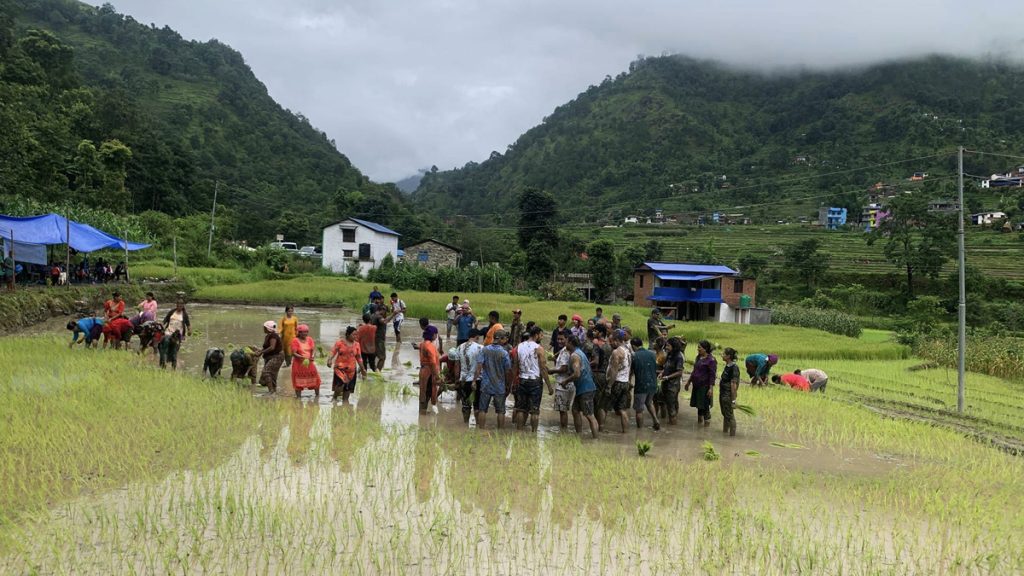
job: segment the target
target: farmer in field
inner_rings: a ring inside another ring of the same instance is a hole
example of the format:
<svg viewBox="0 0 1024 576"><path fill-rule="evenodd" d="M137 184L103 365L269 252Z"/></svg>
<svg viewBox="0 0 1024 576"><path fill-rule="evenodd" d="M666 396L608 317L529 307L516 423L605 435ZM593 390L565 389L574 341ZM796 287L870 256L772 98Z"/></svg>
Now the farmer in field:
<svg viewBox="0 0 1024 576"><path fill-rule="evenodd" d="M456 319L456 342L458 346L469 340L469 333L476 327L477 319L472 313L468 305L464 303L460 307L460 312Z"/></svg>
<svg viewBox="0 0 1024 576"><path fill-rule="evenodd" d="M376 327L371 321L371 317L368 313L362 315L362 324L357 328L356 335L356 339L360 347L362 364L368 370L377 370L376 365Z"/></svg>
<svg viewBox="0 0 1024 576"><path fill-rule="evenodd" d="M568 317L564 314L560 314L557 319L557 324L551 335L550 346L554 354L558 354L561 349L561 345L559 344L560 338L563 335L567 337L572 334L571 330L567 326ZM574 318L579 316L574 314ZM518 342L514 340L512 341L518 343Z"/></svg>
<svg viewBox="0 0 1024 576"><path fill-rule="evenodd" d="M658 387L658 368L655 354L652 350L644 348L641 338L633 338L631 342L633 350L632 368L634 375L634 394L633 409L635 413L636 425L638 429L643 427L643 414L645 410L651 414L654 431L660 430L660 423L654 405L654 397Z"/></svg>
<svg viewBox="0 0 1024 576"><path fill-rule="evenodd" d="M674 325L670 326L665 325L661 317L661 310L657 308L653 308L647 322L648 342L654 342L661 338L667 337L668 330L675 327Z"/></svg>
<svg viewBox="0 0 1024 576"><path fill-rule="evenodd" d="M120 349L123 342L126 351L134 331L134 327L129 319L125 315L121 315L107 321L103 326L104 346L113 349Z"/></svg>
<svg viewBox="0 0 1024 576"><path fill-rule="evenodd" d="M355 390L357 378L357 369L365 379L366 371L359 343L356 339L357 328L347 326L344 337L337 340L327 361L327 367L334 367L332 384L333 400L337 401L341 396L342 404L349 405L349 397Z"/></svg>
<svg viewBox="0 0 1024 576"><path fill-rule="evenodd" d="M165 335L169 335L175 331L179 332L181 341L187 336L191 336L191 325L190 318L186 310L184 301L178 300L174 309L168 312L164 317L163 324L165 331Z"/></svg>
<svg viewBox="0 0 1024 576"><path fill-rule="evenodd" d="M295 315L293 306L287 305L284 311L284 315L278 324L283 345L286 355L284 362L285 366L291 366L292 356L290 352L291 348L291 343L297 335L297 328L299 324L299 318Z"/></svg>
<svg viewBox="0 0 1024 576"><path fill-rule="evenodd" d="M594 322L595 326L601 324L605 320L603 316L603 308L599 307L595 307L595 316L589 319Z"/></svg>
<svg viewBox="0 0 1024 576"><path fill-rule="evenodd" d="M375 328L375 336L374 345L376 362L375 365L375 371L379 372L383 369L386 358L386 333L387 329L386 312L382 299L378 299L378 304L371 316L370 322Z"/></svg>
<svg viewBox="0 0 1024 576"><path fill-rule="evenodd" d="M599 429L599 425L595 415L595 407L594 403L597 387L594 379L590 361L583 352L579 340L573 336L569 336L566 341L566 349L570 352L572 377L575 387L575 395L572 402L572 411L575 430L577 434L582 434L582 418L587 420L592 436L596 440Z"/></svg>
<svg viewBox="0 0 1024 576"><path fill-rule="evenodd" d="M107 322L108 322L122 315L125 309L125 303L121 296L120 292L114 291L111 298L104 302L104 315Z"/></svg>
<svg viewBox="0 0 1024 576"><path fill-rule="evenodd" d="M740 373L738 366L736 365L737 351L730 347L726 347L723 352L723 359L726 363L721 375L719 386L719 399L721 411L723 418L723 432L732 436L736 436L736 423L734 409L736 403L739 385Z"/></svg>
<svg viewBox="0 0 1024 576"><path fill-rule="evenodd" d="M814 368L801 369L794 370L794 374L800 375L807 379L810 385L810 391L812 392L819 391L824 393L828 380L828 374L821 370Z"/></svg>
<svg viewBox="0 0 1024 576"><path fill-rule="evenodd" d="M511 379L512 365L510 356L506 348L508 344L508 332L501 330L495 334L495 341L490 345L484 347L478 352L475 367L475 379L478 384L476 415L476 426L480 430L485 428L486 416L492 404L495 410L498 428L504 428L507 391Z"/></svg>
<svg viewBox="0 0 1024 576"><path fill-rule="evenodd" d="M560 349L555 359L555 366L551 373L556 374L556 380L554 396L554 407L559 412L560 428L565 430L568 426L568 419L576 392L575 385L575 375L572 364L572 351L567 348L568 339L575 337L561 334L559 338Z"/></svg>
<svg viewBox="0 0 1024 576"><path fill-rule="evenodd" d="M446 305L445 312L447 320L446 325L446 340L450 340L452 328L455 324L455 321L459 311L459 295L454 295L451 302Z"/></svg>
<svg viewBox="0 0 1024 576"><path fill-rule="evenodd" d="M139 326L148 321L156 321L158 310L158 305L153 292L147 292L144 299L136 306L139 312L133 320L134 325Z"/></svg>
<svg viewBox="0 0 1024 576"><path fill-rule="evenodd" d="M297 328L296 338L292 340L289 352L292 356L291 375L293 389L296 398L300 398L303 390L313 390L317 400L320 394L321 379L314 362L316 353L315 340L309 336L309 326L301 323Z"/></svg>
<svg viewBox="0 0 1024 576"><path fill-rule="evenodd" d="M457 347L457 361L459 362L460 378L457 396L461 403L464 422L468 424L473 408L473 392L478 389L477 364L482 347L478 342L480 332L473 328L469 334L469 339ZM493 344L493 337L497 332L492 335L492 342L487 345Z"/></svg>
<svg viewBox="0 0 1024 576"><path fill-rule="evenodd" d="M390 296L391 300L390 305L392 312L390 319L395 335L396 343L401 344L401 330L405 317L405 313L407 309L404 301L399 298L397 293L392 292Z"/></svg>
<svg viewBox="0 0 1024 576"><path fill-rule="evenodd" d="M436 336L436 330L428 330L423 332L423 340L419 346L420 371L419 376L419 406L420 414L427 414L428 405L436 415L437 411L437 399L441 385L440 364L440 358L434 340Z"/></svg>
<svg viewBox="0 0 1024 576"><path fill-rule="evenodd" d="M745 368L752 385L761 386L767 383L771 367L778 363L778 356L774 354L755 353L748 355L745 359Z"/></svg>
<svg viewBox="0 0 1024 576"><path fill-rule="evenodd" d="M488 313L488 326L483 344L486 346L492 344L494 340L494 334L499 330L504 330L504 326L500 322L500 316L498 311L493 310Z"/></svg>
<svg viewBox="0 0 1024 576"><path fill-rule="evenodd" d="M517 429L525 428L526 417L529 413L531 427L534 433L538 430L540 409L544 386L546 386L550 395L554 393L548 374L546 353L540 342L544 331L538 326L533 326L528 332L528 338L517 347L516 370L519 376L519 381L517 389L512 391L515 397L514 420Z"/></svg>
<svg viewBox="0 0 1024 576"><path fill-rule="evenodd" d="M618 330L613 332L610 338L610 344L612 350L607 369L608 393L606 399L606 410L613 410L619 417L621 425L621 430L624 434L628 425L628 417L626 413L631 403L631 397L630 374L632 355L629 347L625 340L625 331Z"/></svg>
<svg viewBox="0 0 1024 576"><path fill-rule="evenodd" d="M573 314L570 329L572 335L577 337L577 340L581 341L586 338L586 327L584 326L582 317L578 314Z"/></svg>
<svg viewBox="0 0 1024 576"><path fill-rule="evenodd" d="M796 390L806 392L810 392L810 382L804 377L795 373L787 373L780 375L774 375L771 377L771 381L776 384L785 384Z"/></svg>
<svg viewBox="0 0 1024 576"><path fill-rule="evenodd" d="M73 348L79 341L79 336L81 335L86 348L99 345L99 340L102 334L104 319L97 317L89 317L74 321L69 321L66 327L73 332L73 336L68 348Z"/></svg>
<svg viewBox="0 0 1024 576"><path fill-rule="evenodd" d="M230 355L230 361L233 368L229 379L233 382L237 379L249 379L250 385L255 386L257 378L257 369L259 361L260 350L252 346L245 346L235 349Z"/></svg>
<svg viewBox="0 0 1024 576"><path fill-rule="evenodd" d="M525 330L525 326L522 321L522 310L518 308L512 311L513 319L511 325L506 331L510 340L514 342L518 342Z"/></svg>
<svg viewBox="0 0 1024 576"><path fill-rule="evenodd" d="M679 407L679 397L684 367L683 345L680 338L674 337L668 339L668 348L661 376L661 398L665 405L670 425L676 424Z"/></svg>
<svg viewBox="0 0 1024 576"><path fill-rule="evenodd" d="M605 325L601 324L594 327L595 337L592 341L595 349L596 365L592 364L593 374L597 388L595 396L595 416L602 430L604 429L607 403L606 399L609 394L609 384L607 376L608 366L613 348L606 341L607 334Z"/></svg>
<svg viewBox="0 0 1024 576"><path fill-rule="evenodd" d="M713 399L713 390L715 378L717 374L717 362L712 353L713 347L708 340L701 340L698 344L698 355L694 363L694 367L684 388L689 391L692 385L692 389L689 406L696 408L698 413L698 425L709 426Z"/></svg>
<svg viewBox="0 0 1024 576"><path fill-rule="evenodd" d="M277 390L277 383L279 371L284 361L284 349L283 342L277 331L277 323L271 320L263 323L263 329L265 336L263 347L259 353L265 362L259 378L260 384L267 387L269 395L275 395Z"/></svg>

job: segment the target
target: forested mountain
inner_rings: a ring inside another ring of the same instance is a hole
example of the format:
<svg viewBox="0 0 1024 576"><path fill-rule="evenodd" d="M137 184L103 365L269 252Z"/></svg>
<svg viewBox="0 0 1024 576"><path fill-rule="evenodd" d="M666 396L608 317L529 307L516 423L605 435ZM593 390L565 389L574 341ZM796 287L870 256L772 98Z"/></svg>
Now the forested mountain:
<svg viewBox="0 0 1024 576"><path fill-rule="evenodd" d="M262 242L281 231L297 242L318 242L321 226L342 216L356 215L384 221L413 239L424 229L421 220L405 206L396 186L372 183L337 150L331 140L301 115L279 107L237 51L217 41L190 42L171 29L144 25L104 4L100 9L72 0L0 0L0 194L50 202L72 201L122 214L156 211L176 218L210 210L216 185L222 217L217 227L219 236Z"/></svg>
<svg viewBox="0 0 1024 576"><path fill-rule="evenodd" d="M460 169L427 173L413 197L420 207L442 214L482 214L480 222L501 221L501 215L512 210L519 190L531 185L554 193L567 219L608 217L663 208L669 213L758 204L765 218L796 198L826 195L821 201L852 201L849 195L881 179L904 181L917 170L950 175L956 167L951 156L892 165L868 171L843 170L955 150L957 145L1019 154L1024 148L1024 68L1004 63L934 56L842 71L769 74L676 56L641 58L630 65L629 71L591 87L521 136L504 153L494 152L482 163L471 162ZM1012 159L972 156L966 159L967 172L985 175L1015 165Z"/></svg>

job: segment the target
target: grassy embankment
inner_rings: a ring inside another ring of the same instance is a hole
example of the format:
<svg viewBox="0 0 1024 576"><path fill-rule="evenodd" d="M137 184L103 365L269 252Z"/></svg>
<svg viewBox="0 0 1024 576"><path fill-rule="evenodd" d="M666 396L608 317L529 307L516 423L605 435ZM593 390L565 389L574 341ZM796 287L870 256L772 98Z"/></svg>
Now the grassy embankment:
<svg viewBox="0 0 1024 576"><path fill-rule="evenodd" d="M147 291L154 291L158 301L173 302L177 291L187 289L184 285L176 283L162 283L154 285L141 284L73 285L69 287L19 287L14 294L6 293L0 294L0 332L9 332L27 327L55 316L67 315L72 316L80 313L101 311L104 301L110 297L113 291L120 291L127 303L126 309L131 310L134 305L141 301Z"/></svg>

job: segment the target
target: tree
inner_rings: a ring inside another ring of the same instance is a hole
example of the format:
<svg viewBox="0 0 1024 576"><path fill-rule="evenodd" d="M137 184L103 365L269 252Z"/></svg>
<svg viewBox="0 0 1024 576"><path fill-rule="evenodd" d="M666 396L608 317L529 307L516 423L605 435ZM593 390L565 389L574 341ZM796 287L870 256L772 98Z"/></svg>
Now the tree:
<svg viewBox="0 0 1024 576"><path fill-rule="evenodd" d="M905 270L907 283L906 288L908 298L914 298L914 277L920 275L937 278L945 262L951 258L955 251L955 219L943 214L929 211L924 196L905 195L892 198L886 207L887 214L874 232L868 235L867 241L870 246L882 239L885 243L883 252L887 260L894 265Z"/></svg>
<svg viewBox="0 0 1024 576"><path fill-rule="evenodd" d="M659 261L663 258L664 250L663 244L660 240L652 239L646 242L644 246L644 261Z"/></svg>
<svg viewBox="0 0 1024 576"><path fill-rule="evenodd" d="M805 280L807 288L813 288L824 276L830 266L830 255L819 251L820 245L820 239L811 238L789 245L784 251L784 260L786 269L791 273L801 277Z"/></svg>
<svg viewBox="0 0 1024 576"><path fill-rule="evenodd" d="M615 246L610 240L602 239L590 243L587 247L588 261L588 267L598 300L605 300L610 296L617 282L617 264L615 254Z"/></svg>
<svg viewBox="0 0 1024 576"><path fill-rule="evenodd" d="M520 247L526 252L525 275L531 280L537 282L547 280L554 271L554 257L559 245L557 222L558 215L556 202L552 194L529 186L520 195L518 204L520 213L517 229L517 237Z"/></svg>
<svg viewBox="0 0 1024 576"><path fill-rule="evenodd" d="M757 279L768 269L768 261L765 257L749 253L747 253L739 257L737 263L740 272L745 276Z"/></svg>

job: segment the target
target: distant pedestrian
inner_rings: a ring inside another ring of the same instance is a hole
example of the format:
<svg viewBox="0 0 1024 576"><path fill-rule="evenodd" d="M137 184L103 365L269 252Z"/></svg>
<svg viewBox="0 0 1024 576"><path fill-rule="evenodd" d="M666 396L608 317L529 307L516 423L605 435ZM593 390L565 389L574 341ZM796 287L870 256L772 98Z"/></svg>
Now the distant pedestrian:
<svg viewBox="0 0 1024 576"><path fill-rule="evenodd" d="M668 338L668 348L665 361L661 375L661 392L660 396L665 405L670 425L676 424L679 407L679 397L681 386L681 379L684 373L684 359L682 345L682 341L676 337Z"/></svg>
<svg viewBox="0 0 1024 576"><path fill-rule="evenodd" d="M709 341L701 340L698 344L698 355L694 363L694 367L684 388L689 391L692 387L690 402L690 406L697 409L698 415L698 425L709 426L713 401L713 388L715 379L717 375L717 362L712 353L713 348Z"/></svg>
<svg viewBox="0 0 1024 576"><path fill-rule="evenodd" d="M740 376L740 370L736 363L737 351L730 347L726 347L723 352L723 359L726 363L721 375L719 386L719 400L721 412L723 416L723 433L727 433L731 436L736 436L736 423L734 409L737 400Z"/></svg>
<svg viewBox="0 0 1024 576"><path fill-rule="evenodd" d="M807 379L810 385L810 391L813 392L819 391L824 393L828 382L828 376L823 370L812 368L808 368L801 370L799 369L794 371L795 374L800 375Z"/></svg>
<svg viewBox="0 0 1024 576"><path fill-rule="evenodd" d="M512 364L510 355L506 349L508 342L508 333L502 330L495 333L495 342L479 350L476 362L476 373L474 377L478 384L476 422L477 428L481 430L485 428L486 415L493 404L496 415L496 424L499 429L504 427L506 406L507 391L511 380Z"/></svg>
<svg viewBox="0 0 1024 576"><path fill-rule="evenodd" d="M638 429L643 427L643 414L645 410L651 415L654 431L660 430L660 422L654 404L654 397L658 388L658 370L656 356L652 350L643 348L643 341L639 338L633 338L631 342L633 349L632 369L634 376L634 392L633 409L635 413L636 425Z"/></svg>
<svg viewBox="0 0 1024 576"><path fill-rule="evenodd" d="M755 353L748 355L745 359L745 368L752 385L761 386L767 383L771 368L778 362L778 356L774 354Z"/></svg>

